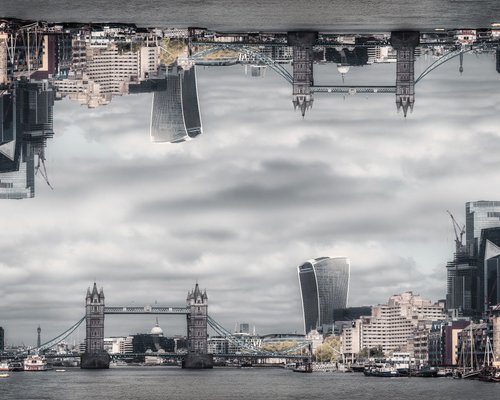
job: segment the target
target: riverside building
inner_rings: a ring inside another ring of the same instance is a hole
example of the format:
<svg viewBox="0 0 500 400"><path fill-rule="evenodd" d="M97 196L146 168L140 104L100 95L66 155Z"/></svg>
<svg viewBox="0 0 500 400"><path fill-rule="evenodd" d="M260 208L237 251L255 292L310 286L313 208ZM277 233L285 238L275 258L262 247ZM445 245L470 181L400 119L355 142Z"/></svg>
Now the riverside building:
<svg viewBox="0 0 500 400"><path fill-rule="evenodd" d="M385 354L395 351L404 351L408 349L408 342L420 321L427 320L434 321L446 318L443 303L433 303L410 291L391 296L386 304L382 304L372 307L372 315L364 316L353 322L352 326L345 328L342 335L343 339L343 350L345 354L357 354L364 348L372 348L381 346Z"/></svg>

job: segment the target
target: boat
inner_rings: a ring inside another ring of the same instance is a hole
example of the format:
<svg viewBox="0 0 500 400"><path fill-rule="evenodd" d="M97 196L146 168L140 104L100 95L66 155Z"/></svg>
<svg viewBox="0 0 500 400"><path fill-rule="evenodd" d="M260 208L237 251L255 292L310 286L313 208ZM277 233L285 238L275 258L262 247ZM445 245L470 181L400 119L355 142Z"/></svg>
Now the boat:
<svg viewBox="0 0 500 400"><path fill-rule="evenodd" d="M0 373L0 378L8 378L10 375L7 373Z"/></svg>
<svg viewBox="0 0 500 400"><path fill-rule="evenodd" d="M55 372L66 372L66 370L64 369L56 369Z"/></svg>
<svg viewBox="0 0 500 400"><path fill-rule="evenodd" d="M9 363L9 365L10 371L15 372L24 371L24 366L22 362L18 361L13 361Z"/></svg>
<svg viewBox="0 0 500 400"><path fill-rule="evenodd" d="M292 372L308 373L312 373L313 371L312 367L312 363L304 363L306 364L301 364L292 369L294 371Z"/></svg>
<svg viewBox="0 0 500 400"><path fill-rule="evenodd" d="M0 362L0 371L11 371L10 366L8 362Z"/></svg>
<svg viewBox="0 0 500 400"><path fill-rule="evenodd" d="M365 376L384 377L397 377L401 376L397 369L395 367L388 365L380 365L378 366L369 366L365 367L364 374Z"/></svg>
<svg viewBox="0 0 500 400"><path fill-rule="evenodd" d="M33 355L27 357L24 362L24 371L46 371L50 369L45 358L39 355Z"/></svg>
<svg viewBox="0 0 500 400"><path fill-rule="evenodd" d="M430 378L434 378L438 376L438 369L434 367L429 367L429 366L421 369L416 372L415 375L417 377Z"/></svg>

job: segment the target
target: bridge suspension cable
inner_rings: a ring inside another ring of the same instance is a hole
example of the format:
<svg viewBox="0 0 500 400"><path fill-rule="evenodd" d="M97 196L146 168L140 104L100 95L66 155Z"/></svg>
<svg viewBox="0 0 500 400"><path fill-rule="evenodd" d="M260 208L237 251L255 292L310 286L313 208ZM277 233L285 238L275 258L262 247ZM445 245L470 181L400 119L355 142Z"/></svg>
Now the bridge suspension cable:
<svg viewBox="0 0 500 400"><path fill-rule="evenodd" d="M281 351L274 351L266 350L252 345L238 338L212 318L208 315L207 321L210 326L216 333L225 338L233 344L237 345L241 351L248 351L249 355L270 356L274 357L283 355L281 356L291 355L296 352L304 348L309 347L311 342L307 340L297 342L297 344Z"/></svg>
<svg viewBox="0 0 500 400"><path fill-rule="evenodd" d="M423 71L418 77L415 81L415 85L416 84L431 72L443 64L456 57L476 49L471 47L470 49L458 49L447 53L442 56L436 60Z"/></svg>
<svg viewBox="0 0 500 400"><path fill-rule="evenodd" d="M260 52L259 52L257 48L247 45L235 44L226 44L213 45L209 48L196 53L189 57L191 60L196 61L214 52L222 50L235 50L274 70L279 75L285 79L288 83L293 84L293 76L284 66L271 58Z"/></svg>
<svg viewBox="0 0 500 400"><path fill-rule="evenodd" d="M68 329L59 335L52 339L42 344L38 347L35 347L33 350L38 352L43 351L61 342L67 338L70 335L82 324L85 319L85 315L76 323Z"/></svg>

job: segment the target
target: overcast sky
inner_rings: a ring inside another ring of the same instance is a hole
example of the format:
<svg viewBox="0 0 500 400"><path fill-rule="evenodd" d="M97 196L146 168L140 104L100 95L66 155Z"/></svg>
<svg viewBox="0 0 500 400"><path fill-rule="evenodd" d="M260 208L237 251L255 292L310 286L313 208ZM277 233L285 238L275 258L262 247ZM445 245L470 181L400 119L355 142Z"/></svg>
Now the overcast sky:
<svg viewBox="0 0 500 400"><path fill-rule="evenodd" d="M83 315L86 288L95 280L104 288L107 305L143 305L152 304L181 306L196 280L208 291L210 315L230 330L237 321L255 324L259 333L303 330L296 266L305 260L321 256L347 256L351 261L350 306L384 303L390 295L409 289L433 300L445 298L445 265L454 250L452 225L445 211L450 209L459 221L464 221L464 202L478 199L499 200L498 185L500 176L499 97L500 75L496 72L493 55L466 55L464 75L458 75L458 61L449 62L417 85L415 111L406 120L395 110L394 95L354 96L317 95L304 120L292 107L290 86L270 70L263 79L245 76L242 67L197 69L204 133L194 141L180 144L154 144L149 141L150 94L114 98L110 105L91 110L65 99L55 104L55 136L47 146L47 166L53 192L38 178L35 199L0 203L0 320L9 342L35 344L38 323L46 340L65 330ZM150 331L155 317L106 316L106 336ZM395 80L394 64L351 68L345 83L389 83ZM183 317L160 317L160 322L167 335L186 333ZM335 65L317 67L317 83L341 83ZM421 71L432 60L419 60L416 71Z"/></svg>

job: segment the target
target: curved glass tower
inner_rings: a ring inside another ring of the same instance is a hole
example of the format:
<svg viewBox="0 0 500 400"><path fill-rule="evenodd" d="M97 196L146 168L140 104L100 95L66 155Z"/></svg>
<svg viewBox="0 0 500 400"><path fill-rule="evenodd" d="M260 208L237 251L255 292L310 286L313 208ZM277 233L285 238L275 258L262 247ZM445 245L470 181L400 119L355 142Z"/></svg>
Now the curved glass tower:
<svg viewBox="0 0 500 400"><path fill-rule="evenodd" d="M347 303L349 282L350 276L350 266L349 259L344 257L331 258L329 257L322 257L309 260L298 267L298 275L302 301L304 321L304 329L306 334L315 329L326 333L334 324L333 313L335 309L347 308Z"/></svg>
<svg viewBox="0 0 500 400"><path fill-rule="evenodd" d="M152 142L166 142L177 143L192 139L202 133L202 128L199 107L195 67L188 70L183 70L176 66L168 68L166 79L166 89L154 92L153 98L151 118L151 129L150 134Z"/></svg>

